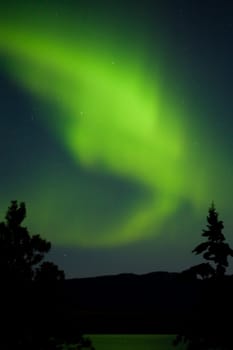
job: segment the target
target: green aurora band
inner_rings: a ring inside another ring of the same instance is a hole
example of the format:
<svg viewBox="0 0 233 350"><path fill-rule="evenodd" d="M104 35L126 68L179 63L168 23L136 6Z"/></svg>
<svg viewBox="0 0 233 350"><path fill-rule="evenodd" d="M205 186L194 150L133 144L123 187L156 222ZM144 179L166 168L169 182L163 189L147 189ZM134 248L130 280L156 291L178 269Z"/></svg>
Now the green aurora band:
<svg viewBox="0 0 233 350"><path fill-rule="evenodd" d="M34 96L42 99L57 107L59 111L55 121L46 117L43 121L52 132L56 133L60 141L76 164L86 169L92 169L136 184L149 194L134 203L128 210L127 217L113 225L111 231L103 226L100 235L91 235L83 228L71 228L69 234L56 237L56 244L69 244L83 246L115 246L142 239L147 236L159 234L164 223L177 209L182 200L187 200L196 211L203 210L209 201L207 194L210 189L203 172L194 170L190 163L190 157L184 111L179 110L171 96L166 96L160 89L160 73L150 72L142 53L144 49L130 45L124 32L120 43L115 44L110 32L106 36L104 28L94 27L93 32L82 24L74 31L71 19L64 19L53 23L49 20L42 23L38 20L29 23L19 16L13 20L1 21L0 38L0 53L7 58L9 74ZM55 214L51 208L45 190L43 208L39 224L46 223L47 217Z"/></svg>

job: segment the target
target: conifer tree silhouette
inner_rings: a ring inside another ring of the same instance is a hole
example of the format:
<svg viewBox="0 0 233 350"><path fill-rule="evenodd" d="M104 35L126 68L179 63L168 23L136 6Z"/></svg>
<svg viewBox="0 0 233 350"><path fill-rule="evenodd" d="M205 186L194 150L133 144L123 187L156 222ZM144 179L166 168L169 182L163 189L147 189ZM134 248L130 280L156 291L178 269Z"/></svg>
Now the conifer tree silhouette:
<svg viewBox="0 0 233 350"><path fill-rule="evenodd" d="M196 254L203 254L203 258L208 261L214 263L212 271L212 277L220 278L224 275L228 266L228 257L233 255L233 251L230 247L229 244L225 243L225 237L222 231L224 227L223 221L218 219L218 212L217 214L213 201L209 210L209 214L207 217L207 229L203 230L202 236L207 238L207 241L200 244L191 251Z"/></svg>
<svg viewBox="0 0 233 350"><path fill-rule="evenodd" d="M226 314L233 311L232 297L233 285L232 278L225 275L229 257L233 257L233 251L225 241L225 237L222 232L224 228L223 221L219 220L217 212L213 201L208 211L207 222L207 228L203 230L202 234L207 240L201 243L191 251L196 254L201 254L207 262L196 265L182 272L183 276L195 278L201 277L201 298L195 311L196 315L190 322L186 324L186 332L182 335L178 335L174 341L174 346L184 342L189 350L205 350L209 349L224 350L231 350L233 346L229 324Z"/></svg>
<svg viewBox="0 0 233 350"><path fill-rule="evenodd" d="M94 349L79 332L70 335L67 331L69 324L68 320L64 318L60 310L63 302L61 299L63 282L65 276L63 271L59 270L58 266L51 262L44 261L45 254L51 249L51 243L37 235L30 235L27 227L21 226L26 216L26 205L13 200L7 211L4 221L0 223L0 291L1 313L0 340L0 349L7 350L11 350L15 349L20 350L54 350L59 348L64 343L69 345L74 342L82 349L87 342L90 346L89 349Z"/></svg>

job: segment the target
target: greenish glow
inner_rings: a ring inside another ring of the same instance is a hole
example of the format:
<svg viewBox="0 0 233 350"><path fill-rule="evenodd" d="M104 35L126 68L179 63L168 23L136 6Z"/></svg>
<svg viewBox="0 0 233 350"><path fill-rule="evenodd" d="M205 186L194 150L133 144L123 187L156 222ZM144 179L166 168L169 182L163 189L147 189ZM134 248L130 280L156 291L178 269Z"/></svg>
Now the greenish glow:
<svg viewBox="0 0 233 350"><path fill-rule="evenodd" d="M141 199L130 208L127 216L109 230L103 227L102 232L94 236L83 227L78 229L72 228L66 236L56 237L57 242L89 246L125 244L151 234L158 234L164 222L177 208L181 200L189 200L196 209L205 204L207 186L202 176L195 177L189 166L190 159L187 150L186 130L182 125L184 117L175 105L173 99L160 90L159 78L154 74L149 75L139 48L132 52L127 46L127 42L123 40L119 48L121 60L114 60L115 49L111 41L111 34L107 39L103 34L103 41L97 44L91 35L77 34L66 41L60 35L60 30L54 31L52 25L37 23L28 25L22 21L13 23L2 22L0 33L0 52L9 58L9 71L15 79L33 94L47 100L60 108L56 123L45 121L51 129L58 134L60 139L77 165L87 169L93 169L136 183L150 193L149 198ZM44 226L57 212L53 204L56 199L56 193L48 193L43 205L40 222ZM69 196L63 192L64 197Z"/></svg>

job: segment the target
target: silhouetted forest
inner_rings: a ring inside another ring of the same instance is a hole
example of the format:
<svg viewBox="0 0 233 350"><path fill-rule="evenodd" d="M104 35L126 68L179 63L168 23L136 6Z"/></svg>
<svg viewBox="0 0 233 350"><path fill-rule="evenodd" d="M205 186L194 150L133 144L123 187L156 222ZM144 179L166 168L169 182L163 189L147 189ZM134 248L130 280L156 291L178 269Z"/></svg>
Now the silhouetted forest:
<svg viewBox="0 0 233 350"><path fill-rule="evenodd" d="M62 348L63 344L69 345L73 344L77 344L77 349L88 348L93 349L89 340L84 338L68 316L64 309L65 302L64 297L64 272L60 270L54 263L44 260L46 254L51 248L51 243L37 235L30 235L27 228L21 225L26 216L26 208L24 203L18 204L17 201L13 201L7 211L4 221L0 223L0 267L1 289L0 287L1 306L0 349L9 350L53 350Z"/></svg>
<svg viewBox="0 0 233 350"><path fill-rule="evenodd" d="M233 256L233 251L227 242L223 233L224 226L218 215L213 202L209 209L207 220L207 228L202 231L203 241L192 250L194 254L202 254L204 262L189 268L180 273L152 272L144 275L126 274L88 278L66 279L63 271L52 262L44 260L51 247L51 243L37 235L31 235L23 223L26 216L26 205L13 200L7 211L4 221L0 223L0 239L1 315L3 321L0 330L0 349L9 350L50 350L61 349L64 344L68 347L75 344L77 349L94 349L90 339L84 337L83 334L98 333L152 333L177 334L173 345L186 344L188 350L203 350L212 349L227 350L232 349L231 328L231 317L233 310L233 277L226 274L228 263L228 258Z"/></svg>

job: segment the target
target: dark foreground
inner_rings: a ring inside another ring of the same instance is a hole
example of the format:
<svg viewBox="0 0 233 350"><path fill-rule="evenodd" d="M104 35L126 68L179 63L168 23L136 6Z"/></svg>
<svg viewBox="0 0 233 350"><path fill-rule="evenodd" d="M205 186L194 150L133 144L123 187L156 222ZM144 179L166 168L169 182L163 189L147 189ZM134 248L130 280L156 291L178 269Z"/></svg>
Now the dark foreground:
<svg viewBox="0 0 233 350"><path fill-rule="evenodd" d="M177 334L185 327L184 321L187 317L195 308L199 291L199 285L197 281L184 281L180 278L178 273L159 272L155 272L144 275L124 274L113 276L106 276L90 278L67 280L65 287L65 299L68 301L67 308L68 313L79 326L82 332L86 334L91 333L102 334Z"/></svg>

